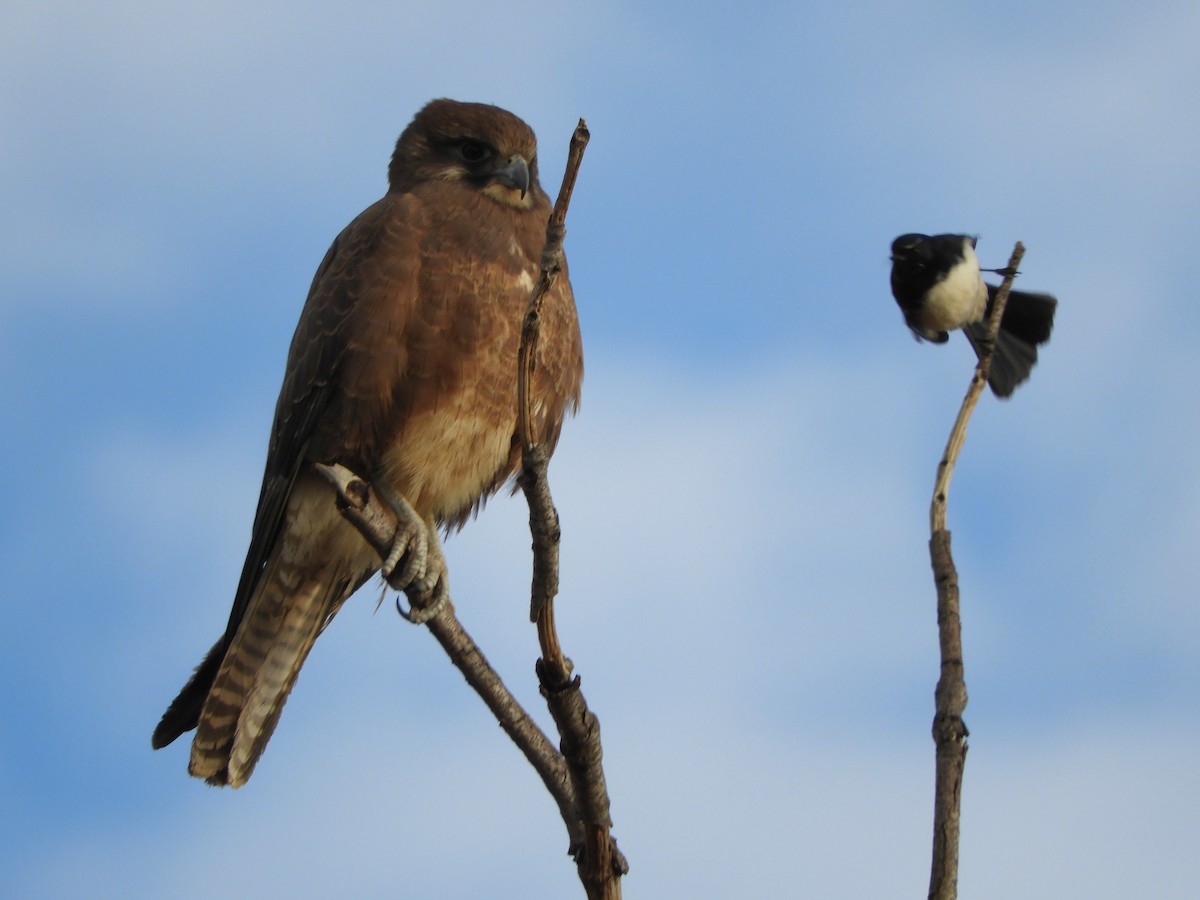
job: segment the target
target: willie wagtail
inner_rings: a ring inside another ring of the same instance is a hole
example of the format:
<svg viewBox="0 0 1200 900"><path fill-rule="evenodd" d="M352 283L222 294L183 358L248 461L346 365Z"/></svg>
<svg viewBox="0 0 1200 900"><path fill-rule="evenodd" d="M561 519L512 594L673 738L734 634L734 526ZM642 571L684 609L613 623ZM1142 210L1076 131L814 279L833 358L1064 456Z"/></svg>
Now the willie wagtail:
<svg viewBox="0 0 1200 900"><path fill-rule="evenodd" d="M961 234L926 235L913 233L897 237L891 245L891 289L908 325L917 339L945 344L951 330L961 328L979 356L987 322L998 288L984 283L975 250L976 238ZM1037 359L1037 346L1049 340L1057 301L1052 295L1012 290L1006 304L991 365L989 384L995 396L1006 398L1028 378Z"/></svg>

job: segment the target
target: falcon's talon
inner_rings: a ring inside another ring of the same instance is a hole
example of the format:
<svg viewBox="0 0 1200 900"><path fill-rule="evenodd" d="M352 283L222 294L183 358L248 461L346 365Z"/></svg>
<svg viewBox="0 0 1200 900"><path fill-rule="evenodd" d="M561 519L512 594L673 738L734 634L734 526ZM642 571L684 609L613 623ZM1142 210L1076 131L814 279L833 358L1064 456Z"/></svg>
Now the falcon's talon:
<svg viewBox="0 0 1200 900"><path fill-rule="evenodd" d="M376 488L381 499L391 507L397 516L397 528L392 547L380 570L390 586L408 596L410 608L406 611L397 596L396 607L401 616L413 624L423 624L437 614L448 600L447 567L434 524L423 520L406 500L389 486L380 484ZM397 573L396 568L402 561L403 565Z"/></svg>
<svg viewBox="0 0 1200 900"><path fill-rule="evenodd" d="M388 556L381 565L381 574L386 582L396 590L404 590L409 586L423 579L427 571L428 548L427 540L423 523L416 526L398 527Z"/></svg>
<svg viewBox="0 0 1200 900"><path fill-rule="evenodd" d="M379 484L374 486L383 501L393 510L397 517L396 530L391 548L381 567L381 573L386 582L395 589L403 591L426 577L429 566L429 542L428 531L425 523L406 500L387 485Z"/></svg>
<svg viewBox="0 0 1200 900"><path fill-rule="evenodd" d="M416 625L425 624L441 612L446 606L449 601L449 592L446 588L444 579L439 579L435 586L430 591L419 591L423 601L428 598L428 602L414 603L410 600L410 608L406 611L402 604L400 596L396 597L396 608L401 617L410 623Z"/></svg>
<svg viewBox="0 0 1200 900"><path fill-rule="evenodd" d="M436 529L430 524L428 532L429 537L427 566L423 577L413 582L405 591L410 600L410 611L406 614L401 609L401 615L414 624L422 624L437 614L449 599L448 570Z"/></svg>

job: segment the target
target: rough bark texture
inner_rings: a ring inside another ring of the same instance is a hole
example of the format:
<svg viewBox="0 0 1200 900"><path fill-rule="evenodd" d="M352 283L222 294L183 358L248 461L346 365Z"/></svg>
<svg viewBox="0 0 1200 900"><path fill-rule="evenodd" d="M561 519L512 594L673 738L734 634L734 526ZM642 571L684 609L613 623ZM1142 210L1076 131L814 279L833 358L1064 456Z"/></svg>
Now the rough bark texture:
<svg viewBox="0 0 1200 900"><path fill-rule="evenodd" d="M589 900L620 900L621 878L629 869L612 836L609 802L603 769L599 722L588 706L561 646L554 623L554 600L558 590L560 525L547 480L548 453L536 443L529 386L533 378L542 301L561 268L566 213L589 134L582 118L572 138L562 186L548 224L540 277L530 297L519 354L519 432L522 443L522 468L519 481L529 504L534 559L531 592L531 618L536 622L542 656L536 667L541 689L560 733L562 750L577 801L575 825L582 825L584 841L571 844L578 871Z"/></svg>

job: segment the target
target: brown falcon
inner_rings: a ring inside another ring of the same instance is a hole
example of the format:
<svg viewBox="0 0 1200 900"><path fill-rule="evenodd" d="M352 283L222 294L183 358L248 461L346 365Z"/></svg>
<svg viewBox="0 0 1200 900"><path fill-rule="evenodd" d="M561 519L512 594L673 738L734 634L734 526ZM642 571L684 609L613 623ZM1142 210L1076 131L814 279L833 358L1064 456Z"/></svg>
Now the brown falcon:
<svg viewBox="0 0 1200 900"><path fill-rule="evenodd" d="M188 771L217 785L241 786L249 777L275 727L290 689L315 640L348 597L380 568L379 557L336 509L333 489L313 468L318 463L344 465L419 518L417 528L428 541L429 571L413 573L430 585L445 575L436 530L458 528L517 471L520 452L517 428L517 354L523 315L535 282L551 204L538 182L535 135L523 121L501 108L440 99L427 104L400 136L388 169L388 191L338 235L316 273L291 344L271 434L263 482L249 547L226 630L168 709L152 735L156 749L195 727ZM552 450L565 416L578 402L583 355L573 296L564 269L545 303L531 397L537 439Z"/></svg>

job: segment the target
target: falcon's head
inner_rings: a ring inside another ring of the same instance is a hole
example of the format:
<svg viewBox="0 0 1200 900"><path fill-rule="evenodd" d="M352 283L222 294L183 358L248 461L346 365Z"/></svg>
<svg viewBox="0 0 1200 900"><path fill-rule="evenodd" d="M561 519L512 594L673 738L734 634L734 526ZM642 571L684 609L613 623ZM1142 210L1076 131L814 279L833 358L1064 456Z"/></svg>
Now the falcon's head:
<svg viewBox="0 0 1200 900"><path fill-rule="evenodd" d="M463 181L475 187L497 202L521 209L529 209L545 198L537 179L536 138L527 124L511 113L496 106L440 99L432 101L420 110L398 140L389 168L389 189L393 192L406 192L421 182L436 180Z"/></svg>

